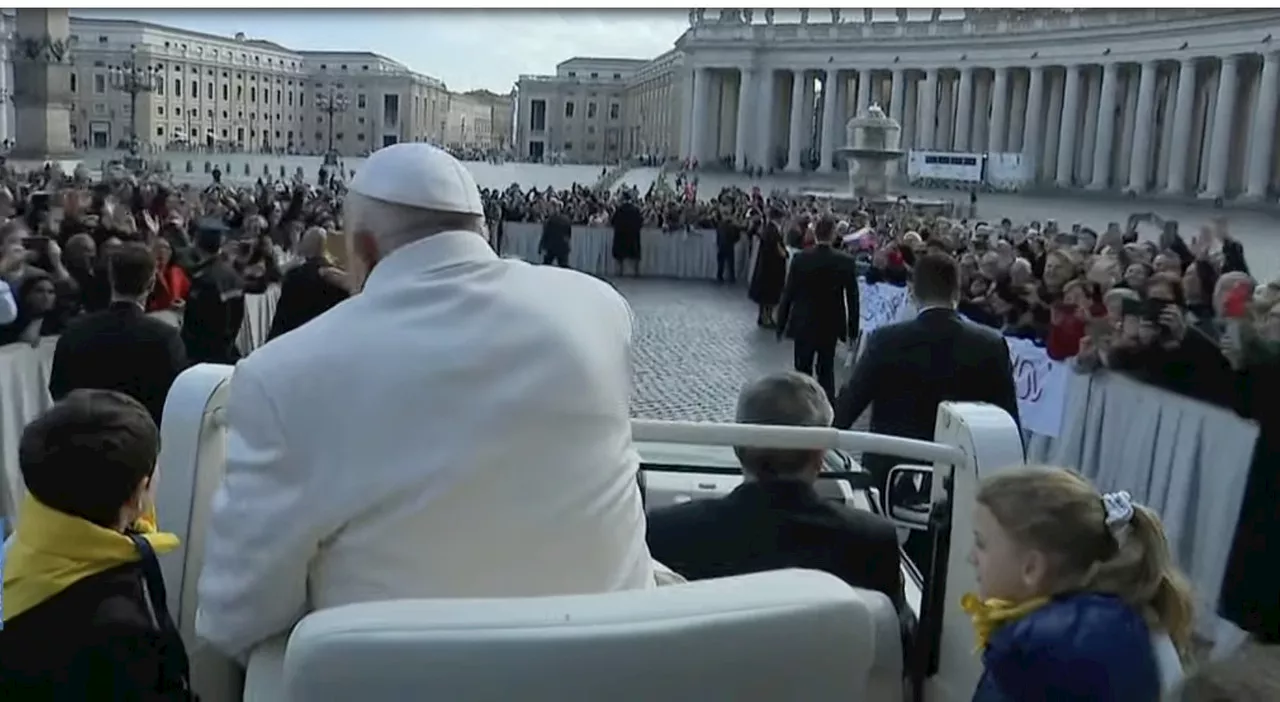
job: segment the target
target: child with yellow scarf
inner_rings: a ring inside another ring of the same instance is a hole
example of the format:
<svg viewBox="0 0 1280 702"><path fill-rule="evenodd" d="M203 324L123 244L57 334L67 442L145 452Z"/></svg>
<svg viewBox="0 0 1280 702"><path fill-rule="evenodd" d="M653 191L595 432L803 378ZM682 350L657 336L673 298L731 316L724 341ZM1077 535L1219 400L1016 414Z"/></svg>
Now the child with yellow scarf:
<svg viewBox="0 0 1280 702"><path fill-rule="evenodd" d="M115 700L184 701L194 699L188 687L188 657L166 606L164 585L156 555L178 546L176 536L157 532L150 495L159 446L159 433L148 411L138 401L114 391L76 390L25 428L20 442L19 461L27 493L19 511L16 529L3 561L3 590L0 602L0 700Z"/></svg>
<svg viewBox="0 0 1280 702"><path fill-rule="evenodd" d="M1091 483L1066 470L1028 468L1005 471L982 482L974 511L974 548L969 560L976 567L980 594L966 594L962 604L973 620L985 669L974 696L974 702L1157 702L1181 679L1181 659L1190 642L1192 602L1186 582L1174 569L1160 519L1147 508L1132 503L1128 493L1099 494Z"/></svg>

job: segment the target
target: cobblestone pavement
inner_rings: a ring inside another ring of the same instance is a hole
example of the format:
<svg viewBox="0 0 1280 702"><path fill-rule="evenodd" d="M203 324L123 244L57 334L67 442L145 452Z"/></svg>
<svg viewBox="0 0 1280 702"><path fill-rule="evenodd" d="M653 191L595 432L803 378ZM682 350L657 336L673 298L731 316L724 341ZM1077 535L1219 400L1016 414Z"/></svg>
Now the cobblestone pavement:
<svg viewBox="0 0 1280 702"><path fill-rule="evenodd" d="M791 342L777 342L773 331L760 329L755 325L756 307L747 299L744 286L718 285L706 282L624 278L611 281L628 300L635 316L634 359L633 416L656 419L704 421L733 421L736 397L744 384L762 375L792 367Z"/></svg>

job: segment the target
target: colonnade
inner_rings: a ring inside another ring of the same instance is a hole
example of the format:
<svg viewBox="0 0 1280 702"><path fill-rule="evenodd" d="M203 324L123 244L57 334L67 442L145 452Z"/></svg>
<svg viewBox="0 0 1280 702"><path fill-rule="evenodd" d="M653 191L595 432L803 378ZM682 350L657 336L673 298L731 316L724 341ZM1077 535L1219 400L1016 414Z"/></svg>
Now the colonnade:
<svg viewBox="0 0 1280 702"><path fill-rule="evenodd" d="M1038 183L1060 187L1219 198L1263 199L1280 185L1280 159L1276 149L1280 90L1280 51L1257 54L1028 66L859 67L781 68L751 64L725 68L695 64L684 72L682 154L704 162L732 158L738 171L759 166L799 173L816 153L819 173L835 170L834 149L844 141L844 123L876 101L902 126L902 148L933 152L1021 153Z"/></svg>

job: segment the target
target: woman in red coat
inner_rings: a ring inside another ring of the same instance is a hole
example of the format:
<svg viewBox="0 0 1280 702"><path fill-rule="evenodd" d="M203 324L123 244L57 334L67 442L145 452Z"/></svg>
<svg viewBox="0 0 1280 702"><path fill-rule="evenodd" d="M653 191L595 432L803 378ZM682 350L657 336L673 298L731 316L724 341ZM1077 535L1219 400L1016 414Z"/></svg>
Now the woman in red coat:
<svg viewBox="0 0 1280 702"><path fill-rule="evenodd" d="M152 245L157 265L156 282L148 301L147 312L153 312L181 308L190 289L190 282L183 269L172 260L172 248L169 242L162 237L157 237Z"/></svg>

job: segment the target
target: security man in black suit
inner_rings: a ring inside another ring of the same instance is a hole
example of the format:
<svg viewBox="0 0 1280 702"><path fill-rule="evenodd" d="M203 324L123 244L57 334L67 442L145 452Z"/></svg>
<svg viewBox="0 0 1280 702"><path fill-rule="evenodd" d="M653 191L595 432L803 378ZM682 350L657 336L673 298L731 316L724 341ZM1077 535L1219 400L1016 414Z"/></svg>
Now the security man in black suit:
<svg viewBox="0 0 1280 702"><path fill-rule="evenodd" d="M824 216L815 224L815 247L795 255L788 274L777 317L779 339L784 334L794 341L794 366L798 372L814 375L834 404L835 398L834 366L837 341L857 339L860 316L856 261L853 257L834 248L836 221L829 216Z"/></svg>
<svg viewBox="0 0 1280 702"><path fill-rule="evenodd" d="M188 365L186 351L176 327L145 315L145 304L156 280L156 264L151 250L142 244L128 243L109 254L106 271L112 291L109 308L75 319L59 338L55 350L48 389L55 402L77 389L114 390L130 396L146 407L155 423L160 426L163 407L172 383Z"/></svg>
<svg viewBox="0 0 1280 702"><path fill-rule="evenodd" d="M882 327L870 334L852 374L835 404L835 427L848 430L870 405L872 409L870 431L906 438L932 440L935 429L937 408L942 401L991 403L1010 413L1016 423L1020 421L1008 347L999 333L961 319L955 310L960 294L958 265L950 255L933 251L917 258L912 274L912 290L919 309L916 319ZM903 460L896 457L867 454L861 463L874 477L884 496L889 471Z"/></svg>
<svg viewBox="0 0 1280 702"><path fill-rule="evenodd" d="M804 568L825 571L853 586L883 592L903 611L901 563L895 526L887 519L825 500L813 488L823 463L823 450L786 450L737 447L735 451L742 468L745 482L724 498L689 502L656 509L648 515L647 541L652 557L691 581L787 568ZM821 427L830 426L833 412L824 392L810 376L786 371L762 378L743 389L737 404L737 422L750 424Z"/></svg>
<svg viewBox="0 0 1280 702"><path fill-rule="evenodd" d="M955 309L960 296L959 271L955 259L943 252L931 252L917 258L912 273L912 291L919 310L916 319L882 327L869 335L852 375L836 401L834 426L848 430L870 405L872 409L870 428L872 432L914 439L933 440L938 406L942 401L991 403L1010 413L1016 425L1020 420L1008 346L997 332L962 319ZM886 514L890 503L928 503L932 483L888 485L889 471L905 460L894 456L863 454L862 463L880 489ZM932 544L924 532L911 531L903 550L922 572L930 568Z"/></svg>
<svg viewBox="0 0 1280 702"><path fill-rule="evenodd" d="M191 285L186 304L182 332L188 355L192 363L210 363L233 364L239 360L240 354L235 344L243 323L245 312L243 279L220 254L227 229L222 222L215 220L198 221L195 245L199 261L191 271Z"/></svg>
<svg viewBox="0 0 1280 702"><path fill-rule="evenodd" d="M572 227L572 221L563 213L563 206L557 201L553 201L553 211L544 223L539 245L539 252L543 257L543 265L555 264L563 268L568 268L571 245Z"/></svg>

